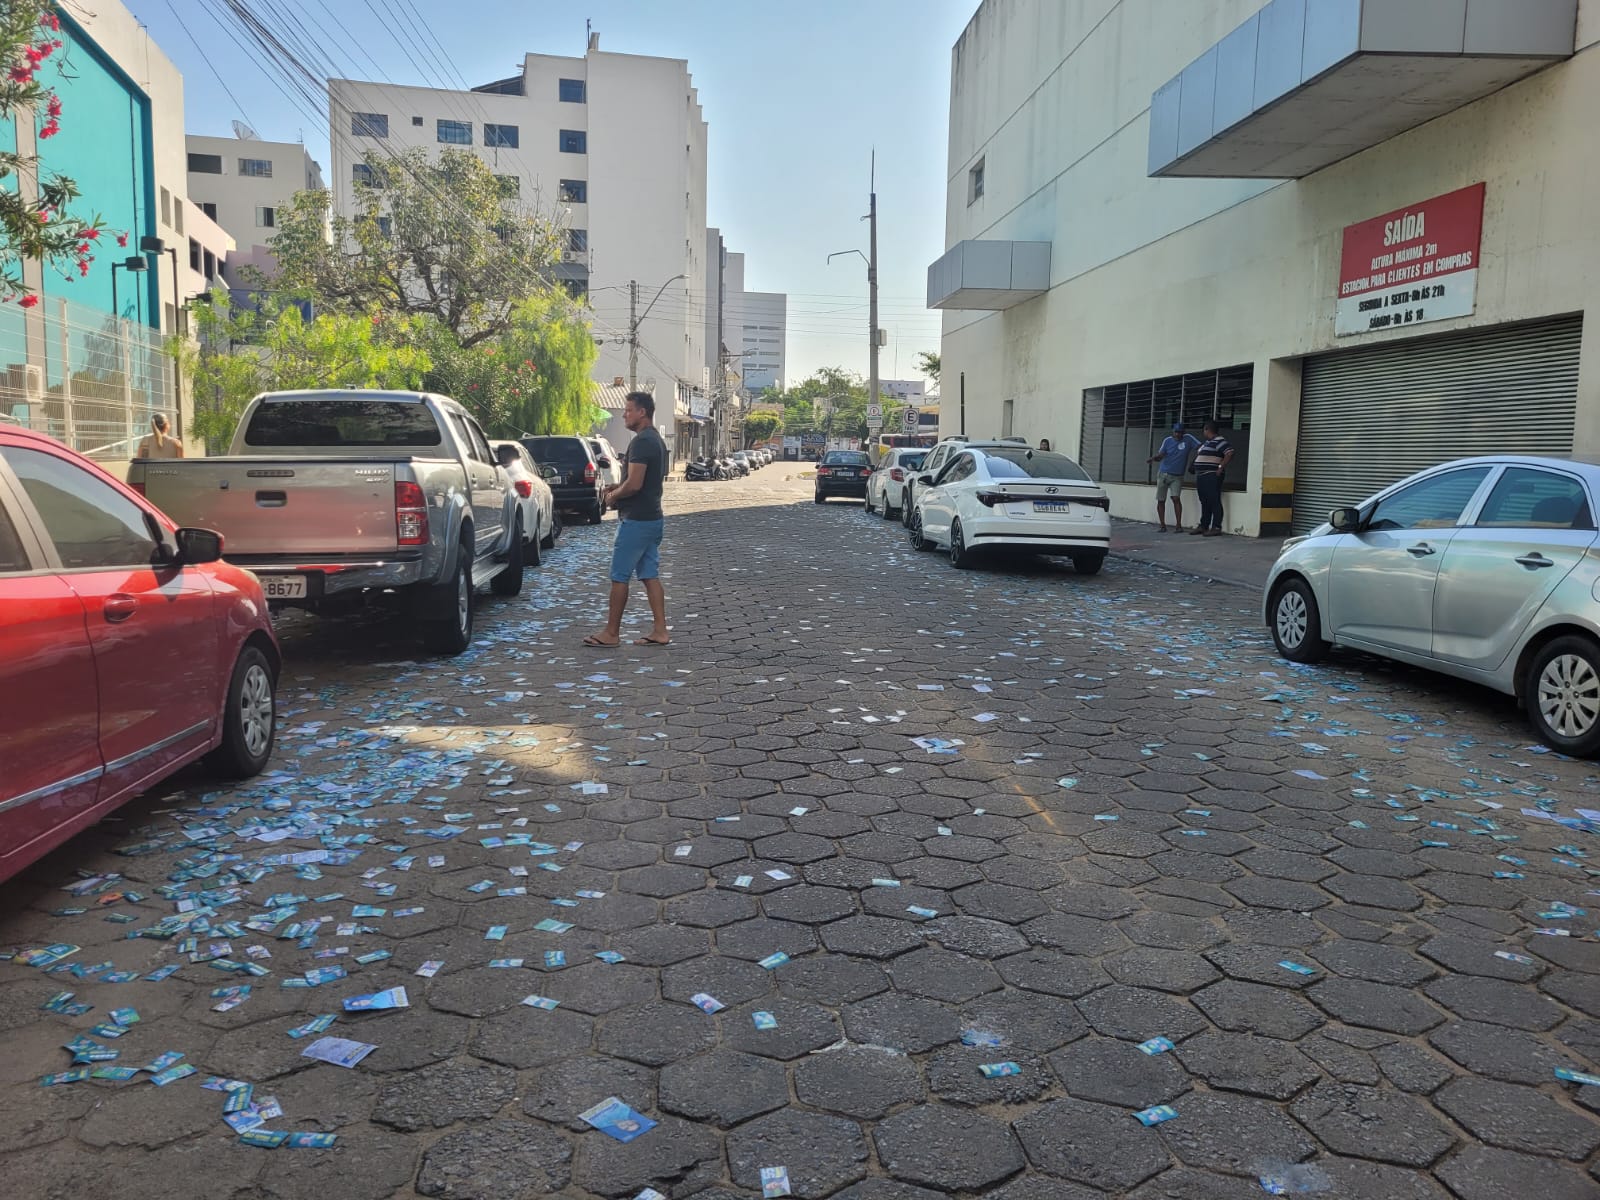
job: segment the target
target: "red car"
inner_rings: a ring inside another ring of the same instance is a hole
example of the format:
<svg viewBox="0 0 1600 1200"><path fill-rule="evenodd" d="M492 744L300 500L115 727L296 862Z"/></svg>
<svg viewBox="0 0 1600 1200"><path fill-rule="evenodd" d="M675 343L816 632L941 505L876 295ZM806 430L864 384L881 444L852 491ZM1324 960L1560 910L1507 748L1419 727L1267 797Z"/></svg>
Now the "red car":
<svg viewBox="0 0 1600 1200"><path fill-rule="evenodd" d="M275 731L275 686L281 659L260 585L252 574L221 561L222 538L212 531L176 528L161 512L92 462L49 437L0 425L0 882L118 806L199 758L235 778L258 773L270 758Z"/></svg>

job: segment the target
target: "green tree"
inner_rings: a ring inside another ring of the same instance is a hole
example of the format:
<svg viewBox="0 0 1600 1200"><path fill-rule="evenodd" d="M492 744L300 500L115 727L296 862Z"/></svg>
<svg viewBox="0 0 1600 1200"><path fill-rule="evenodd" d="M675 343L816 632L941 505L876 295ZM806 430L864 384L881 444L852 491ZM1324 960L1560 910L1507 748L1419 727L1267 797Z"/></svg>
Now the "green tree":
<svg viewBox="0 0 1600 1200"><path fill-rule="evenodd" d="M226 294L218 291L208 303L194 307L198 345L176 338L171 346L195 388L194 428L212 454L225 449L248 402L263 391L338 388L420 389L433 362L423 344L422 318L324 313L307 322L298 307L270 298L262 299L260 309L231 309Z"/></svg>
<svg viewBox="0 0 1600 1200"><path fill-rule="evenodd" d="M919 353L916 359L916 368L936 383L940 382L941 362L941 353L937 351Z"/></svg>
<svg viewBox="0 0 1600 1200"><path fill-rule="evenodd" d="M805 380L781 392L773 391L761 396L762 401L781 402L785 407L783 426L788 435L819 432L831 437L859 438L864 441L871 436L867 418L870 390L860 376L838 367L819 369ZM904 405L881 396L885 431L897 430Z"/></svg>
<svg viewBox="0 0 1600 1200"><path fill-rule="evenodd" d="M746 416L743 423L743 431L748 444L763 442L771 438L782 426L782 419L778 414L770 412L753 412Z"/></svg>
<svg viewBox="0 0 1600 1200"><path fill-rule="evenodd" d="M83 219L67 211L80 194L73 179L41 170L38 155L22 155L14 149L0 149L0 293L28 308L39 302L22 281L23 260L40 261L70 277L88 274L103 225L99 218ZM13 121L34 120L37 140L45 141L60 133L63 105L55 90L38 77L49 60L61 61L60 21L52 0L0 0L0 119L9 127ZM37 199L25 199L19 184L27 174L38 178Z"/></svg>
<svg viewBox="0 0 1600 1200"><path fill-rule="evenodd" d="M279 212L277 232L269 244L279 262L275 287L310 298L320 311L401 313L431 317L467 349L508 332L519 303L551 287L553 265L560 259L561 233L554 221L523 205L481 159L468 151L446 150L434 162L418 147L392 158L374 154L364 166L364 180L356 184L353 216L334 214L329 191L303 192Z"/></svg>

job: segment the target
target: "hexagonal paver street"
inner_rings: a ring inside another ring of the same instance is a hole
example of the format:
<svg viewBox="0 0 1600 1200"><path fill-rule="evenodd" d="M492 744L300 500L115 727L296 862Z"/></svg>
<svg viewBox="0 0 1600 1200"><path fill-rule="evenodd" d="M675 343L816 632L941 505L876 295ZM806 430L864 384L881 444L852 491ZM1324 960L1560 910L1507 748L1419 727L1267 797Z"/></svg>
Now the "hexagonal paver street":
<svg viewBox="0 0 1600 1200"><path fill-rule="evenodd" d="M1600 1047L1600 844L1576 810L1600 808L1600 774L1536 747L1509 700L1348 653L1312 670L1272 657L1253 594L1114 557L1095 578L1037 562L955 571L855 505L816 506L794 468L780 463L743 482L669 486L665 565L674 644L585 650L613 527L569 528L516 601L480 597L478 643L458 660L425 659L383 613L325 622L285 615L280 741L267 775L231 786L194 771L87 831L0 890L0 1161L10 1196L323 1200L757 1197L762 1167L786 1167L794 1195L820 1200L1232 1200L1273 1191L1348 1200L1600 1197ZM584 1117L614 1099L648 1120L614 1138ZM346 1002L375 993L400 1006L352 1012ZM1177 1116L1148 1128L1133 1114L1158 1104Z"/></svg>

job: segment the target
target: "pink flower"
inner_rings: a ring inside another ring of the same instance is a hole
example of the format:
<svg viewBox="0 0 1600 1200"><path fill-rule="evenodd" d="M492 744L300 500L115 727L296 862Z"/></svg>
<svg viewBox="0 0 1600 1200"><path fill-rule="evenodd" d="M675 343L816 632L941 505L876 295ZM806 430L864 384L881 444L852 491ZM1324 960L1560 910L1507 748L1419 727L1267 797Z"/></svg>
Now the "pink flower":
<svg viewBox="0 0 1600 1200"><path fill-rule="evenodd" d="M129 233L122 233L118 235L117 240L119 247L126 247L128 243L129 237Z"/></svg>
<svg viewBox="0 0 1600 1200"><path fill-rule="evenodd" d="M19 305L24 308L31 308L37 306L39 302L39 297L35 294L30 294L22 297L19 302Z"/></svg>

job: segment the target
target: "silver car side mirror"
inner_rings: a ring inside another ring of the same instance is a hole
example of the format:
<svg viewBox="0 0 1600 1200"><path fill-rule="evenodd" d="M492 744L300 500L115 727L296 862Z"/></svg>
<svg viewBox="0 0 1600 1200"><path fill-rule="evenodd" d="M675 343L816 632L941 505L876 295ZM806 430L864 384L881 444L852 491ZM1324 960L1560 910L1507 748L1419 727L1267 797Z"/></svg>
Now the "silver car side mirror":
<svg viewBox="0 0 1600 1200"><path fill-rule="evenodd" d="M1358 531L1361 523L1361 516L1360 509L1344 507L1333 510L1330 514L1329 523L1336 532L1347 533Z"/></svg>

